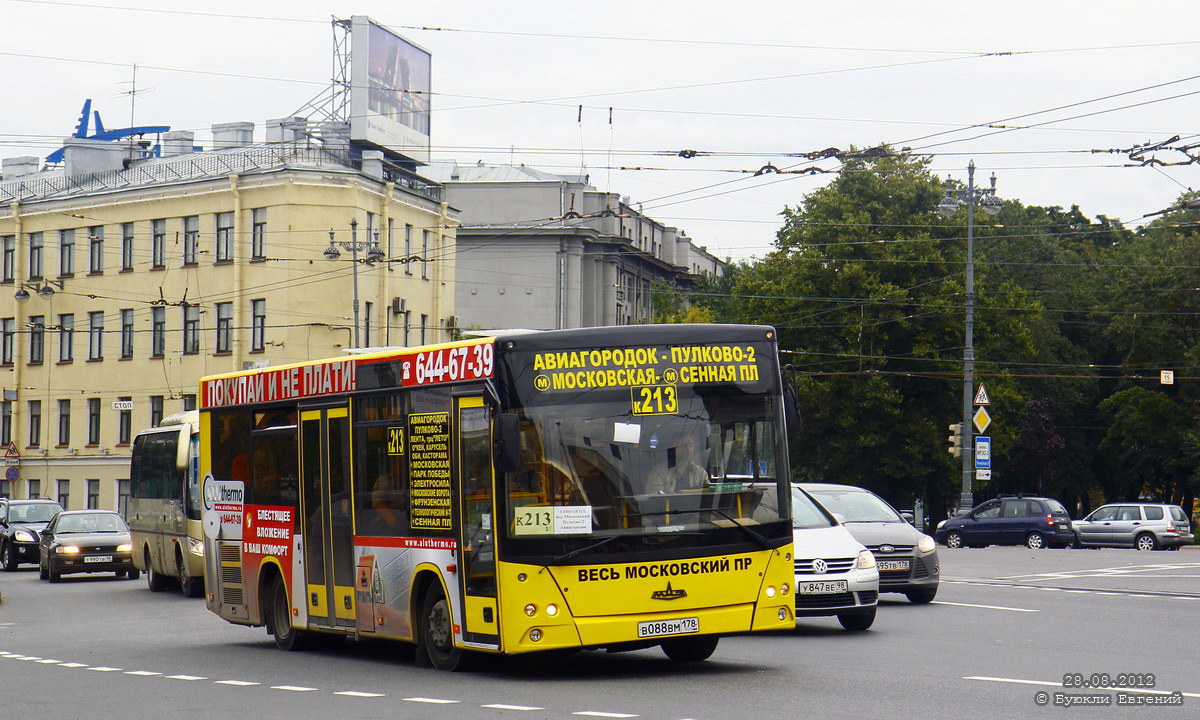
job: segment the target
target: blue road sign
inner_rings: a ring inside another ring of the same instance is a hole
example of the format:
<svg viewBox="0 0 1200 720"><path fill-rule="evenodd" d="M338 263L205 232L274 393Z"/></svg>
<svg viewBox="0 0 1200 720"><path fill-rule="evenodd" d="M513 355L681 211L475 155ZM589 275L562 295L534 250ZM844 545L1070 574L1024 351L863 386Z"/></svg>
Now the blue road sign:
<svg viewBox="0 0 1200 720"><path fill-rule="evenodd" d="M991 444L990 437L986 436L977 436L975 439L975 469L991 469Z"/></svg>

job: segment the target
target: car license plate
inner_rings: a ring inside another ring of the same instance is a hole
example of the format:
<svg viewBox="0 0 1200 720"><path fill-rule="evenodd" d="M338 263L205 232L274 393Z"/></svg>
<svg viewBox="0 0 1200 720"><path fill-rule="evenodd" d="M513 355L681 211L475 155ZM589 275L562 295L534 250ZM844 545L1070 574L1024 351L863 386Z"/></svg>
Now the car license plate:
<svg viewBox="0 0 1200 720"><path fill-rule="evenodd" d="M638 622L638 637L642 638L682 634L699 632L699 626L698 617L688 617L678 619L642 622Z"/></svg>
<svg viewBox="0 0 1200 720"><path fill-rule="evenodd" d="M910 569L910 560L884 560L882 561L877 561L878 570L883 571L906 571Z"/></svg>
<svg viewBox="0 0 1200 720"><path fill-rule="evenodd" d="M113 556L88 556L84 558L84 563L109 563L113 561Z"/></svg>
<svg viewBox="0 0 1200 720"><path fill-rule="evenodd" d="M847 592L847 582L843 580L835 581L823 581L803 582L799 584L799 592L802 594L830 594Z"/></svg>

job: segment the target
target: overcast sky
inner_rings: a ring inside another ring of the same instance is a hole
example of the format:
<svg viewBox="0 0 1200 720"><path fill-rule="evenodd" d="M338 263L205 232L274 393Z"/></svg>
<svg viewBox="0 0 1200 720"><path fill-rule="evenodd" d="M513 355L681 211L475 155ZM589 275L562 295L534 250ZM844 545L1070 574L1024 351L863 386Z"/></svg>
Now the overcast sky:
<svg viewBox="0 0 1200 720"><path fill-rule="evenodd" d="M0 0L0 65L5 82L0 114L0 157L49 154L73 131L83 101L90 97L109 128L130 126L132 65L139 64L133 124L195 130L197 144L208 145L212 123L253 120L263 141L263 120L290 114L328 87L333 63L331 18L365 14L432 52L432 151L436 159L523 163L554 172L588 172L595 187L625 195L652 217L680 228L720 257L749 258L770 252L782 208L829 181L831 175L750 175L762 166L838 168L835 160L810 162L788 154L889 143L929 152L935 172L965 180L967 163L974 158L980 183L995 171L999 195L1031 205L1078 205L1089 218L1102 214L1132 224L1172 204L1190 186L1200 186L1200 165L1130 168L1124 154L1100 152L1181 137L1179 144L1200 143L1200 4L1194 0L1010 0L995 3L863 1L823 2L608 0L599 4L550 0L325 3L308 0L187 4L123 0L119 4ZM1159 153L1168 163L1186 159L1181 152ZM715 154L684 159L682 149Z"/></svg>

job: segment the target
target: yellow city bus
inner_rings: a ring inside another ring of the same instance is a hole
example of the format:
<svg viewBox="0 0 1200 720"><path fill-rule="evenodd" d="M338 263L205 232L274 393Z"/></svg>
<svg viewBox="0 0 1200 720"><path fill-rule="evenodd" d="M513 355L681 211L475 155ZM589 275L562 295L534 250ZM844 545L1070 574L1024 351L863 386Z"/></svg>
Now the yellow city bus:
<svg viewBox="0 0 1200 720"><path fill-rule="evenodd" d="M417 661L456 670L483 653L516 653L575 648L627 650L658 646L674 661L699 661L711 656L721 635L794 627L794 580L786 434L799 420L781 377L774 330L765 326L651 325L519 333L226 374L201 380L200 426L208 609L232 623L265 627L280 648L290 650L345 638L388 638L417 644Z"/></svg>
<svg viewBox="0 0 1200 720"><path fill-rule="evenodd" d="M139 432L134 439L131 458L130 493L126 514L134 548L133 557L135 568L146 573L150 591L158 592L175 582L185 597L201 597L204 589L201 477L198 471L199 449L199 413L194 410L165 417L159 425Z"/></svg>

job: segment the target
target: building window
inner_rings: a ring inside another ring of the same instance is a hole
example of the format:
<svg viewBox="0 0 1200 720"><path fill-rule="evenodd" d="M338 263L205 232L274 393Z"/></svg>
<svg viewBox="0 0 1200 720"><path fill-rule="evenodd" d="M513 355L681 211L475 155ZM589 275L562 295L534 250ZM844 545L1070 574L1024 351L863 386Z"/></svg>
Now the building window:
<svg viewBox="0 0 1200 720"><path fill-rule="evenodd" d="M215 348L217 353L229 353L232 349L232 326L233 302L216 303L216 339Z"/></svg>
<svg viewBox="0 0 1200 720"><path fill-rule="evenodd" d="M194 305L188 305L183 308L183 354L188 355L199 353L200 343L200 334L199 330L200 318L199 306Z"/></svg>
<svg viewBox="0 0 1200 720"><path fill-rule="evenodd" d="M127 408L132 405L132 396L123 396L118 398L121 402L126 403L119 412L118 429L118 444L127 445L131 442L132 430L132 410Z"/></svg>
<svg viewBox="0 0 1200 720"><path fill-rule="evenodd" d="M157 219L151 221L152 235L152 248L151 267L157 269L165 268L166 219Z"/></svg>
<svg viewBox="0 0 1200 720"><path fill-rule="evenodd" d="M126 271L133 269L134 261L134 223L123 223L121 226L122 237L121 268Z"/></svg>
<svg viewBox="0 0 1200 720"><path fill-rule="evenodd" d="M89 312L89 360L101 360L103 356L104 312Z"/></svg>
<svg viewBox="0 0 1200 720"><path fill-rule="evenodd" d="M29 446L35 447L40 445L41 415L41 400L29 401Z"/></svg>
<svg viewBox="0 0 1200 720"><path fill-rule="evenodd" d="M265 239L267 216L267 208L256 208L251 211L251 220L252 224L251 239L251 259L265 259Z"/></svg>
<svg viewBox="0 0 1200 720"><path fill-rule="evenodd" d="M406 347L410 346L411 322L411 311L405 311L403 314L403 345Z"/></svg>
<svg viewBox="0 0 1200 720"><path fill-rule="evenodd" d="M87 509L99 509L99 497L100 483L99 479L87 479Z"/></svg>
<svg viewBox="0 0 1200 720"><path fill-rule="evenodd" d="M251 335L251 350L252 352L265 350L265 342L266 316L265 299L256 299L251 301L251 312L252 316Z"/></svg>
<svg viewBox="0 0 1200 720"><path fill-rule="evenodd" d="M27 495L29 499L40 498L40 479L29 479L27 487Z"/></svg>
<svg viewBox="0 0 1200 720"><path fill-rule="evenodd" d="M70 479L59 479L57 482L57 502L65 509L69 509L69 499Z"/></svg>
<svg viewBox="0 0 1200 720"><path fill-rule="evenodd" d="M117 498L118 504L117 511L125 518L128 514L128 502L130 495L130 479L119 479L117 482L118 497Z"/></svg>
<svg viewBox="0 0 1200 720"><path fill-rule="evenodd" d="M225 262L233 260L233 253L234 213L229 212L215 214L216 228L216 262Z"/></svg>
<svg viewBox="0 0 1200 720"><path fill-rule="evenodd" d="M159 307L152 307L151 312L152 347L151 354L152 357L163 357L165 353L165 308Z"/></svg>
<svg viewBox="0 0 1200 720"><path fill-rule="evenodd" d="M58 446L63 447L70 445L71 410L69 399L59 399L58 404Z"/></svg>
<svg viewBox="0 0 1200 720"><path fill-rule="evenodd" d="M163 418L163 408L164 400L163 396L150 396L150 425L155 428L160 424Z"/></svg>
<svg viewBox="0 0 1200 720"><path fill-rule="evenodd" d="M75 268L74 260L75 252L75 229L65 229L59 231L60 241L60 261L59 276L66 276L73 275Z"/></svg>
<svg viewBox="0 0 1200 720"><path fill-rule="evenodd" d="M368 301L364 303L364 316L363 337L362 341L363 347L372 347L371 334L371 330L373 315L374 304Z"/></svg>
<svg viewBox="0 0 1200 720"><path fill-rule="evenodd" d="M73 362L74 319L74 314L59 314L59 362Z"/></svg>
<svg viewBox="0 0 1200 720"><path fill-rule="evenodd" d="M104 269L104 226L94 226L89 229L89 273L94 274L102 273Z"/></svg>
<svg viewBox="0 0 1200 720"><path fill-rule="evenodd" d="M120 309L121 325L121 358L132 358L134 351L134 322L132 309Z"/></svg>
<svg viewBox="0 0 1200 720"><path fill-rule="evenodd" d="M15 322L16 324L16 318L4 318L0 323L0 364L8 365L14 363Z"/></svg>
<svg viewBox="0 0 1200 720"><path fill-rule="evenodd" d="M428 316L423 313L420 317L420 328L419 330L420 344L423 345L427 344L426 331L428 320Z"/></svg>
<svg viewBox="0 0 1200 720"><path fill-rule="evenodd" d="M0 443L6 446L13 441L12 428L12 401L2 401L0 404Z"/></svg>
<svg viewBox="0 0 1200 720"><path fill-rule="evenodd" d="M190 216L183 218L184 237L183 240L183 265L195 265L198 261L199 229L199 216Z"/></svg>
<svg viewBox="0 0 1200 720"><path fill-rule="evenodd" d="M184 411L192 411L197 409L197 396L194 394L184 394L182 397L182 406Z"/></svg>
<svg viewBox="0 0 1200 720"><path fill-rule="evenodd" d="M422 270L421 277L428 280L429 243L430 235L430 231L426 230L422 230L422 235L421 268Z"/></svg>
<svg viewBox="0 0 1200 720"><path fill-rule="evenodd" d="M98 398L89 398L87 402L88 412L88 445L100 445L101 408L101 400Z"/></svg>
<svg viewBox="0 0 1200 720"><path fill-rule="evenodd" d="M29 233L29 279L41 279L43 276L43 233L39 232Z"/></svg>
<svg viewBox="0 0 1200 720"><path fill-rule="evenodd" d="M394 256L394 219L388 217L387 222L386 249L386 257L389 261L386 266L389 272L394 271L393 265L390 261Z"/></svg>
<svg viewBox="0 0 1200 720"><path fill-rule="evenodd" d="M39 315L37 316L31 316L29 322L30 333L29 338L29 363L34 364L39 364L43 362L44 358L44 352L45 320L44 316Z"/></svg>
<svg viewBox="0 0 1200 720"><path fill-rule="evenodd" d="M414 227L411 225L405 224L404 253L405 259L404 266L406 274L413 275L411 258L412 254L412 238Z"/></svg>
<svg viewBox="0 0 1200 720"><path fill-rule="evenodd" d="M13 282L15 278L16 246L15 236L11 235L0 237L0 247L2 247L2 269L0 269L0 281L5 282Z"/></svg>

